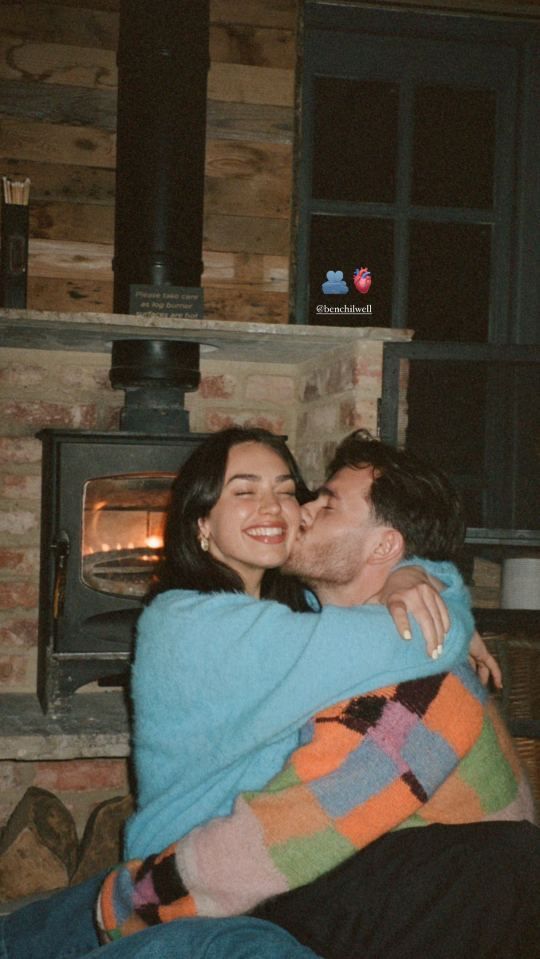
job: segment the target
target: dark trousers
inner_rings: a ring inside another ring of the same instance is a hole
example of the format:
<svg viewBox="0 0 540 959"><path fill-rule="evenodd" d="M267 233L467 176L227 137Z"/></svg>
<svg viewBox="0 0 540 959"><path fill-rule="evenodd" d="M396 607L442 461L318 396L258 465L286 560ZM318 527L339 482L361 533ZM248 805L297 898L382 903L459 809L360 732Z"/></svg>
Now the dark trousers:
<svg viewBox="0 0 540 959"><path fill-rule="evenodd" d="M313 883L263 903L252 914L279 924L325 959L516 959L540 959L540 829L526 822L487 823L457 826L433 826L402 830L385 836Z"/></svg>

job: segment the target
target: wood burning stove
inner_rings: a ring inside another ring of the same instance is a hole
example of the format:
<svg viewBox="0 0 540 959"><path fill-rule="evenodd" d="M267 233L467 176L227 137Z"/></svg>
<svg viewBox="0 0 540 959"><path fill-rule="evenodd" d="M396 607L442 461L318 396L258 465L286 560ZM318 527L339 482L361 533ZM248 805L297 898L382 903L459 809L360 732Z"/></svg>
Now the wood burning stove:
<svg viewBox="0 0 540 959"><path fill-rule="evenodd" d="M183 393L198 386L198 344L139 340L114 343L111 383L127 391L120 432L99 432L45 429L38 434L43 444L42 523L38 676L38 694L44 712L59 713L69 709L73 692L87 682L126 676L132 654L134 627L160 551L170 488L177 471L204 435L187 433L188 415L183 406Z"/></svg>

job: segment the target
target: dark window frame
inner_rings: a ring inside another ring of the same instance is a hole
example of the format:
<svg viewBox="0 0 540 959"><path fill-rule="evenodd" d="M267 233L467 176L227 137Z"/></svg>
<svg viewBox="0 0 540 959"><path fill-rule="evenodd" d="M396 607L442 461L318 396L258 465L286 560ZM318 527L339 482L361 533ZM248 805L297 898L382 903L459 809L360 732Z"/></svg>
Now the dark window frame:
<svg viewBox="0 0 540 959"><path fill-rule="evenodd" d="M414 319L407 316L407 239L409 219L428 218L435 222L496 221L497 227L493 232L489 332L489 342L539 343L540 288L535 279L537 252L540 247L540 218L534 213L540 205L540 21L504 17L393 11L307 0L304 4L299 41L302 63L299 94L300 114L297 135L294 289L293 323L308 324L309 224L312 213L338 214L395 217L395 264L391 327L414 329ZM512 149L508 152L499 150L495 171L496 189L494 211L415 207L408 203L406 185L410 178L410 146L413 126L399 130L405 158L399 165L396 204L386 204L321 202L311 196L313 118L311 106L314 75L348 76L345 53L356 43L364 58L362 69L367 78L376 79L398 74L398 65L388 62L397 53L396 39L410 78L402 85L401 98L412 97L412 78L421 74L427 49L438 43L445 52L443 76L461 80L465 66L468 78L474 66L478 76L498 83L499 95L497 114L498 133Z"/></svg>
<svg viewBox="0 0 540 959"><path fill-rule="evenodd" d="M401 363L410 360L428 361L435 364L454 363L458 362L484 364L488 367L500 364L509 367L520 365L540 367L540 345L509 345L445 342L408 341L384 343L383 349L382 392L378 416L379 435L382 440L393 445L398 445L399 437L400 383ZM484 527L470 527L467 531L467 541L477 543L498 543L516 546L540 546L540 529L516 529L511 521L515 511L515 495L513 489L508 489L508 481L513 482L514 473L512 469L501 468L501 463L513 457L513 451L509 448L502 451L496 449L495 442L487 443L485 469L489 472L491 505L488 509L488 518L494 520ZM501 410L504 420L497 425L511 445L513 441L512 417L513 411L510 404L502 404Z"/></svg>

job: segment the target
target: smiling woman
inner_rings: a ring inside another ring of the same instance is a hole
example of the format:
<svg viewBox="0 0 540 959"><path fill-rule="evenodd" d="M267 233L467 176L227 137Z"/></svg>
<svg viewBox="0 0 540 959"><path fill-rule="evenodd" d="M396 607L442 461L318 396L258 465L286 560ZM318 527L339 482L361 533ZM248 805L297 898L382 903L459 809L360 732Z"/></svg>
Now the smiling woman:
<svg viewBox="0 0 540 959"><path fill-rule="evenodd" d="M150 597L172 589L193 589L204 593L220 591L244 592L265 598L279 598L295 609L305 611L309 609L299 585L289 577L282 577L277 570L287 557L299 523L299 504L310 497L295 460L284 441L279 437L263 429L233 427L212 435L198 447L181 469L173 485L164 541L164 553Z"/></svg>
<svg viewBox="0 0 540 959"><path fill-rule="evenodd" d="M282 457L272 449L259 442L252 441L233 447L229 454L221 495L207 517L200 519L201 545L206 544L212 557L227 565L242 577L247 593L258 598L262 579L265 569L281 566L287 558L300 521L300 510L296 495L295 479Z"/></svg>

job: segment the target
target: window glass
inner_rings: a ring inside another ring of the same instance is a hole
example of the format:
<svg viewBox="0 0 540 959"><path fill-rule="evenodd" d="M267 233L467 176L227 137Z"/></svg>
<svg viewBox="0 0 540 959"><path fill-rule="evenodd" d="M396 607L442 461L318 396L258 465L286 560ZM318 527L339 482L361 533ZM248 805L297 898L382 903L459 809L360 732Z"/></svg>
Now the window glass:
<svg viewBox="0 0 540 959"><path fill-rule="evenodd" d="M420 222L410 223L408 326L414 330L416 339L431 340L486 341L488 337L491 226L472 224Z"/></svg>
<svg viewBox="0 0 540 959"><path fill-rule="evenodd" d="M435 464L449 475L462 494L466 510L467 526L484 526L483 496L486 484L484 465L486 398L486 364L478 363L433 362L410 360L408 399L408 422L406 447L419 456Z"/></svg>
<svg viewBox="0 0 540 959"><path fill-rule="evenodd" d="M515 445L514 461L515 465L515 488L513 526L518 529L539 529L540 523L540 368L522 364L515 368L513 384L513 423L512 434Z"/></svg>
<svg viewBox="0 0 540 959"><path fill-rule="evenodd" d="M393 256L393 223L391 219L329 216L316 215L312 217L310 259L310 299L309 316L311 324L320 325L389 327L391 323ZM355 270L365 268L371 273L370 285L366 293L359 292L355 286ZM344 275L335 289L343 289L343 293L323 292L322 286L333 279L326 275L330 272Z"/></svg>
<svg viewBox="0 0 540 959"><path fill-rule="evenodd" d="M493 203L493 171L495 147L496 91L442 86L418 87L415 92L414 119L412 205L444 206L464 208L491 208Z"/></svg>
<svg viewBox="0 0 540 959"><path fill-rule="evenodd" d="M346 200L356 202L393 202L395 198L399 91L398 84L316 76L315 81L313 168L312 196L326 200Z"/></svg>

